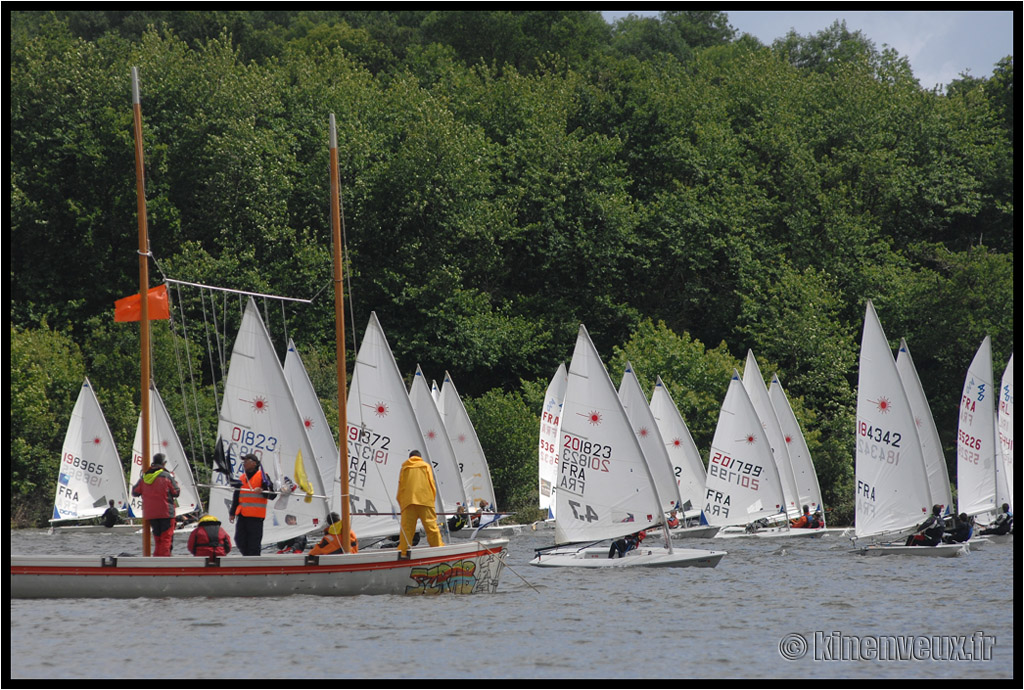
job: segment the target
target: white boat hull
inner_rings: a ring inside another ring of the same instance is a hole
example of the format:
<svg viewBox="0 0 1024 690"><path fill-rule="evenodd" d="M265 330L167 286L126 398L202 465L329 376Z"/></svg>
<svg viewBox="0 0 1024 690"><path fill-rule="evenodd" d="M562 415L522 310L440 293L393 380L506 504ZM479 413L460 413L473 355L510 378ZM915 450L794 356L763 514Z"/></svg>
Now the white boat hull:
<svg viewBox="0 0 1024 690"><path fill-rule="evenodd" d="M63 526L52 526L48 529L47 533L51 535L60 534L66 534L70 535L79 534L116 534L120 535L138 533L141 529L141 524L120 523L108 528L100 524L65 525Z"/></svg>
<svg viewBox="0 0 1024 690"><path fill-rule="evenodd" d="M281 596L293 594L344 596L371 594L465 594L496 591L506 553L507 539L412 549L410 560L398 560L398 550L376 550L358 553L313 557L302 554L267 555L259 557L229 556L217 559L176 556L164 558L97 556L11 556L10 597L15 598L100 598Z"/></svg>
<svg viewBox="0 0 1024 690"><path fill-rule="evenodd" d="M913 546L878 544L873 544L857 548L853 551L859 555L874 556L888 556L892 555L926 557L955 557L968 554L970 547L966 544L941 544L934 546Z"/></svg>
<svg viewBox="0 0 1024 690"><path fill-rule="evenodd" d="M664 547L650 548L641 547L628 552L624 558L608 558L609 547L573 548L569 547L543 552L530 561L531 565L542 567L622 568L627 567L715 567L727 552L692 549L674 549L670 552Z"/></svg>
<svg viewBox="0 0 1024 690"><path fill-rule="evenodd" d="M728 526L720 529L714 537L723 539L742 538L781 539L800 538L807 539L820 538L826 533L824 529L809 529L805 528L793 529L786 527L773 527L763 528L753 532L747 531L745 527L739 526Z"/></svg>
<svg viewBox="0 0 1024 690"><path fill-rule="evenodd" d="M702 525L693 527L670 529L670 534L673 539L696 538L714 538L721 528L717 526Z"/></svg>

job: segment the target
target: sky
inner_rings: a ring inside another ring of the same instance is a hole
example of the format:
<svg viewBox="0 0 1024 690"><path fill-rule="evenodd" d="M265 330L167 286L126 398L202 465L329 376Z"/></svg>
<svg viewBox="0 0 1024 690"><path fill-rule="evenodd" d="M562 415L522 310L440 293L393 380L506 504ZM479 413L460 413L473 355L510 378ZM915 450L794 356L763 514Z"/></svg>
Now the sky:
<svg viewBox="0 0 1024 690"><path fill-rule="evenodd" d="M945 85L958 78L966 71L975 78L989 77L1000 58L1014 54L1014 14L1013 10L995 11L854 11L850 10L790 11L724 11L738 36L748 32L766 45L784 36L791 28L803 37L827 29L835 20L845 20L848 31L859 31L881 50L885 46L891 47L909 60L915 77L924 88ZM658 11L602 12L608 22L631 13L646 16L657 16Z"/></svg>

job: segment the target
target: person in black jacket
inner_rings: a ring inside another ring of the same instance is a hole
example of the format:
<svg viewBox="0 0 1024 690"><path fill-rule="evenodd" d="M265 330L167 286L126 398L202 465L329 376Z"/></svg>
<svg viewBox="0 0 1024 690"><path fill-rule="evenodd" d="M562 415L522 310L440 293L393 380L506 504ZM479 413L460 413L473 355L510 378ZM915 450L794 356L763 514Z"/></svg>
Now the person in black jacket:
<svg viewBox="0 0 1024 690"><path fill-rule="evenodd" d="M934 505L932 509L932 514L917 528L916 533L910 536L905 544L908 546L936 546L941 542L942 536L945 531L945 525L941 515L942 505Z"/></svg>

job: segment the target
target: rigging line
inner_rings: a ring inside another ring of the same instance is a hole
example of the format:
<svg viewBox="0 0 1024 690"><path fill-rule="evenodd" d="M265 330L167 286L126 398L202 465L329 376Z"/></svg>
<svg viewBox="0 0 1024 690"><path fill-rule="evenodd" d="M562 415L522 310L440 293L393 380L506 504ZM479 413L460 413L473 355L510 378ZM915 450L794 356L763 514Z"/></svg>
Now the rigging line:
<svg viewBox="0 0 1024 690"><path fill-rule="evenodd" d="M185 358L188 365L189 378L191 385L191 399L193 411L195 416L194 423L196 431L195 435L199 437L199 452L205 465L210 466L205 453L205 446L203 442L203 433L201 417L198 405L198 387L191 357L191 345L188 335L188 328L186 320L184 303L181 297L181 286L176 284L174 288L178 297L177 302L181 311L181 318L182 338L184 342ZM196 443L193 437L193 421L188 412L188 405L186 401L184 378L181 374L179 364L179 378L181 383L183 407L186 411L185 415L192 451L192 458L196 457L195 447Z"/></svg>
<svg viewBox="0 0 1024 690"><path fill-rule="evenodd" d="M213 385L214 400L218 413L220 409L220 398L217 385L218 378L214 360L214 346L210 341L210 324L206 309L205 289L200 288L200 298L202 307L204 326L204 333L207 343L207 351L211 372L211 377ZM212 304L212 292L211 294L211 311L214 321L214 335L217 335L216 326L216 318L215 305Z"/></svg>
<svg viewBox="0 0 1024 690"><path fill-rule="evenodd" d="M165 282L171 282L220 292L237 294L243 296L247 296L267 298L304 303L309 303L313 300L302 298L296 298L256 292L227 288L196 283L169 278L165 278Z"/></svg>

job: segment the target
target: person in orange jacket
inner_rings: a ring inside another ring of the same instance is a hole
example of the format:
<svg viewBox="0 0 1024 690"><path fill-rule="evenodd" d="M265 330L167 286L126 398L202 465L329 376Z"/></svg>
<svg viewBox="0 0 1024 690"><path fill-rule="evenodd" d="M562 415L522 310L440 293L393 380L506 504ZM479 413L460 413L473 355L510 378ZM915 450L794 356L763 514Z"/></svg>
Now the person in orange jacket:
<svg viewBox="0 0 1024 690"><path fill-rule="evenodd" d="M326 555L336 553L341 553L343 550L341 534L342 528L342 521L340 516L335 512L331 512L328 518L328 526L321 541L314 546L309 553L311 555ZM350 528L349 535L349 542L350 546L349 553L358 553L358 542L355 533Z"/></svg>
<svg viewBox="0 0 1024 690"><path fill-rule="evenodd" d="M444 546L438 526L435 509L436 493L436 486L430 465L424 461L418 450L413 450L403 465L400 472L397 499L401 511L399 549L399 559L408 559L411 537L416 531L417 521L422 523L430 546Z"/></svg>
<svg viewBox="0 0 1024 690"><path fill-rule="evenodd" d="M807 528L811 527L811 517L808 504L802 505L803 511L801 516L790 521L790 528Z"/></svg>
<svg viewBox="0 0 1024 690"><path fill-rule="evenodd" d="M254 453L242 456L244 470L238 481L234 480L235 488L229 512L229 522L236 523L235 534L235 545L241 554L247 556L259 556L261 552L264 521L266 514L268 501L278 497L273 484L263 471L259 458Z"/></svg>

